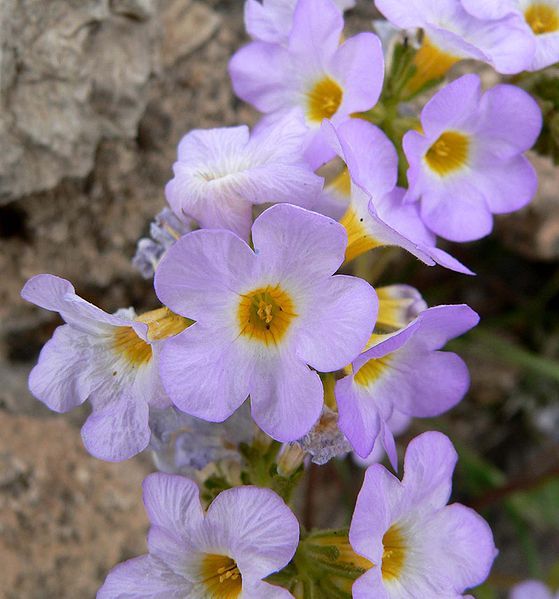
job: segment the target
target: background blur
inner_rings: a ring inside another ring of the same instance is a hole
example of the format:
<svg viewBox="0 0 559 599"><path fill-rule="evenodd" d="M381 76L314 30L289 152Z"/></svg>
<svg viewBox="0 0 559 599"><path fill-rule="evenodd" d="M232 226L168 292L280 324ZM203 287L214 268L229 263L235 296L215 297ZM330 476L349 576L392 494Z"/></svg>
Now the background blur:
<svg viewBox="0 0 559 599"><path fill-rule="evenodd" d="M230 55L244 40L241 0L0 0L0 598L90 598L115 563L145 551L146 520L141 502L140 480L153 468L148 455L123 464L105 464L85 454L78 431L88 408L57 417L29 396L25 381L40 349L60 322L56 316L23 303L18 296L25 279L46 271L70 279L80 294L109 311L133 304L139 311L157 306L150 282L143 281L130 265L137 239L147 232L149 221L164 205L163 186L170 177L177 141L190 129L256 121L256 114L233 97L226 70ZM471 394L445 418L414 424L400 445L422 430L437 428L449 434L461 452L454 497L480 510L493 526L501 553L488 586L477 593L478 598L497 597L514 582L530 576L559 578L559 172L548 159L533 155L542 179L539 197L527 211L499 219L494 236L484 241L452 247L453 254L479 274L475 279L424 266L396 253L380 282L407 282L419 288L431 303L466 302L482 314L482 326L453 346L468 360L473 378ZM311 470L299 501L306 524L332 526L347 523L363 472L348 459ZM347 15L349 29L368 30L375 11L367 0Z"/></svg>

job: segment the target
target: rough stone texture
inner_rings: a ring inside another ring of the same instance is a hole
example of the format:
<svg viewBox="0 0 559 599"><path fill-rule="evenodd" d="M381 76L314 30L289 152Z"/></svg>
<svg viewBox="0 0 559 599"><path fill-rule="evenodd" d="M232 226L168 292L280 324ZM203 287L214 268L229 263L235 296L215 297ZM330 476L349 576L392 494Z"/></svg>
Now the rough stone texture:
<svg viewBox="0 0 559 599"><path fill-rule="evenodd" d="M147 85L154 66L154 45L155 21L148 18L154 9L154 1L135 2L79 1L5 0L2 17L3 21L1 97L2 107L0 126L3 151L0 158L0 197L4 202L35 192L53 188L65 177L85 177L93 168L96 149L101 138L133 138L147 101Z"/></svg>
<svg viewBox="0 0 559 599"><path fill-rule="evenodd" d="M20 302L19 291L26 278L39 272L50 272L72 279L78 290L112 310L123 304L153 302L153 294L137 278L129 263L136 242L155 213L164 205L163 186L169 177L177 142L190 128L233 123L248 119L249 109L235 107L227 80L227 59L242 40L240 5L236 5L235 18L226 29L219 26L224 17L205 3L184 0L88 2L50 2L46 5L28 0L3 6L13 34L7 41L15 41L20 30L26 29L18 64L25 65L26 55L38 75L12 76L5 84L3 120L9 123L10 137L1 136L0 187L12 201L0 209L0 269L4 276L0 289L0 345L4 345L4 357L12 351L5 338L14 339L23 331L55 320ZM22 140L16 116L29 107L30 113L20 118L41 144ZM49 58L37 58L40 38L52 45ZM2 54L3 74L13 70L14 59L8 60L6 51ZM49 89L48 95L31 93L32 81ZM71 48L65 48L67 31L78 28L81 33L71 36ZM13 146L19 155L7 164ZM44 32L32 40L30 28ZM72 91L58 89L58 85L72 85ZM32 21L33 10L44 16ZM26 99L14 104L14 94ZM28 357L38 348L29 347Z"/></svg>
<svg viewBox="0 0 559 599"><path fill-rule="evenodd" d="M26 380L40 348L60 322L57 316L25 304L18 295L24 280L35 273L51 272L71 279L80 293L108 310L133 304L140 309L155 304L153 290L129 266L135 244L164 203L163 187L170 174L178 140L191 128L231 124L252 118L251 111L234 102L227 76L227 59L242 40L241 3L175 0L0 0L0 314L0 598L34 599L92 597L109 569L120 561L144 552L146 520L141 501L141 481L152 466L141 457L124 464L105 464L85 454L78 429L89 410L85 407L63 416L53 414L28 394Z"/></svg>
<svg viewBox="0 0 559 599"><path fill-rule="evenodd" d="M141 498L141 483L148 469L138 460L124 464L107 464L92 458L83 451L78 430L62 419L40 420L24 416L9 415L0 411L0 561L0 596L9 599L29 599L93 597L108 571L118 562L146 552L145 537L147 522Z"/></svg>

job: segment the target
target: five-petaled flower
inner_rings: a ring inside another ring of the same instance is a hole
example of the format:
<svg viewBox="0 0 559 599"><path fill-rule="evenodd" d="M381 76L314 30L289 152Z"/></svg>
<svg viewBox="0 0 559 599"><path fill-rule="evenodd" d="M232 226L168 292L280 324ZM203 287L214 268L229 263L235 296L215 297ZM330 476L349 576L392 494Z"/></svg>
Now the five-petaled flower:
<svg viewBox="0 0 559 599"><path fill-rule="evenodd" d="M112 316L76 295L73 286L66 280L47 274L32 277L22 289L22 298L48 310L59 312L67 324L58 327L52 338L42 349L38 363L30 373L29 384L32 394L54 411L67 412L89 399L93 410L81 430L85 448L94 456L109 461L125 460L145 449L150 439L150 429L148 423L150 406L162 408L171 404L161 385L157 364L161 347L169 337L185 329L191 322L163 308L137 317L132 309L119 311Z"/></svg>
<svg viewBox="0 0 559 599"><path fill-rule="evenodd" d="M191 480L177 475L156 473L148 476L143 483L144 502L151 525L148 536L149 553L120 564L111 571L97 595L97 599L119 599L160 597L202 599L288 599L293 597L287 590L261 580L286 566L294 554L299 540L299 525L295 517L279 496L269 489L253 487L239 487L224 491L215 498L205 514L200 502L198 486Z"/></svg>
<svg viewBox="0 0 559 599"><path fill-rule="evenodd" d="M480 238L490 233L493 225L493 214L507 213L525 206L533 197L537 189L537 177L533 167L523 154L534 144L540 132L542 121L541 112L536 102L520 88L504 84L498 85L482 94L480 76L468 74L451 83L434 95L424 108L421 115L422 132L410 131L404 137L404 150L410 166L408 173L409 189L406 200L420 202L420 213L425 224L437 235L455 241L467 241Z"/></svg>
<svg viewBox="0 0 559 599"><path fill-rule="evenodd" d="M459 504L447 505L452 490L452 475L458 457L449 439L439 432L427 432L411 441L406 452L402 482L378 463L367 468L363 485L358 497L349 532L350 543L355 551L373 564L353 585L353 599L402 599L412 597L458 599L466 589L481 584L487 577L497 552L495 548L491 531L487 523L471 509Z"/></svg>
<svg viewBox="0 0 559 599"><path fill-rule="evenodd" d="M377 311L377 299L373 288L361 279L343 275L332 276L343 262L347 238L343 227L327 217L287 204L270 207L256 219L252 228L254 251L241 239L229 231L196 231L180 239L165 255L155 275L155 288L161 301L179 314L194 319L196 323L166 343L161 356L161 375L165 388L178 408L194 416L212 421L222 421L235 411L250 394L253 418L260 428L279 441L294 441L307 433L319 417L323 402L323 388L319 376L307 364L322 372L331 372L344 367L363 349L372 331Z"/></svg>
<svg viewBox="0 0 559 599"><path fill-rule="evenodd" d="M439 351L449 340L466 332L478 323L479 316L466 305L448 305L430 308L421 313L411 324L395 333L384 335L373 335L370 348L353 361L350 374L337 382L335 393L339 411L339 425L359 456L365 458L372 452L376 439L380 438L393 465L397 467L397 456L392 433L387 424L394 410L411 417L433 417L448 411L463 398L469 386L469 376L467 368L462 359L454 353Z"/></svg>
<svg viewBox="0 0 559 599"><path fill-rule="evenodd" d="M304 140L307 131L299 114L289 113L277 122L267 125L263 123L250 133L247 126L221 128L191 131L181 141L178 148L178 160L174 165L174 177L166 186L166 197L173 211L182 218L186 216L193 218L204 228L231 230L244 239L248 239L252 222L252 205L257 204L287 202L311 209L322 189L323 179L315 174L303 160Z"/></svg>
<svg viewBox="0 0 559 599"><path fill-rule="evenodd" d="M485 0L461 0L463 6L471 14L481 19L498 20L508 17L515 17L520 21L524 21L526 32L534 38L534 57L528 69L534 71L543 69L559 61L559 0L493 0L489 2Z"/></svg>
<svg viewBox="0 0 559 599"><path fill-rule="evenodd" d="M253 418L263 431L279 441L293 441L305 435L319 417L323 403L323 386L316 371L329 372L343 368L363 349L372 331L377 311L377 297L371 286L363 280L345 275L332 276L343 262L347 238L343 227L329 218L291 205L272 206L257 218L252 228L254 251L241 239L229 231L199 230L182 237L165 255L156 273L155 287L161 301L179 314L194 319L196 323L166 343L161 356L161 374L164 386L172 400L183 412L211 421L222 421L237 409L250 393Z"/></svg>
<svg viewBox="0 0 559 599"><path fill-rule="evenodd" d="M351 260L367 251L384 246L394 246L403 248L430 266L437 264L464 274L473 274L469 269L440 248L435 247L436 237L421 220L417 206L404 201L405 190L396 187L398 158L394 146L380 129L360 119L353 119L335 127L331 122L325 121L322 127L326 141L347 165L319 199L318 208L325 205L332 209L332 204L337 201L340 206L345 205L345 211L340 220L348 234L348 245L346 251L346 260Z"/></svg>
<svg viewBox="0 0 559 599"><path fill-rule="evenodd" d="M369 32L361 33L348 39L340 45L344 24L343 16L332 0L299 0L295 9L292 27L287 45L253 42L238 51L231 60L229 68L234 90L238 96L269 116L267 120L278 118L287 111L295 109L303 116L309 130L306 155L312 166L317 167L334 156L332 151L324 144L320 126L325 117L336 124L346 121L355 113L368 110L376 104L382 89L384 74L384 62L381 44L377 36Z"/></svg>

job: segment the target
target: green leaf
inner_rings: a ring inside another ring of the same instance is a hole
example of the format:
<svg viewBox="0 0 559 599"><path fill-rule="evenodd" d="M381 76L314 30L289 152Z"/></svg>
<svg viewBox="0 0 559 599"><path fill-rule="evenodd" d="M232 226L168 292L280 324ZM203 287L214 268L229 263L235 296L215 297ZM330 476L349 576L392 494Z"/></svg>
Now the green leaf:
<svg viewBox="0 0 559 599"><path fill-rule="evenodd" d="M536 528L542 531L548 531L552 530L559 531L559 510L557 509L559 505L559 478L553 478L538 487L528 491L524 491L516 493L511 497L511 502L527 523Z"/></svg>

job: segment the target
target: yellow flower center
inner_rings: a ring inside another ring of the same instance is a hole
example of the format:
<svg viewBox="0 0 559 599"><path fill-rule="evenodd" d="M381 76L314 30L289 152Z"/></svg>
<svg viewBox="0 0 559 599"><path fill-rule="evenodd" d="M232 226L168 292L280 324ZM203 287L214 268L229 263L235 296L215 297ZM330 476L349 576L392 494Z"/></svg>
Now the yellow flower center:
<svg viewBox="0 0 559 599"><path fill-rule="evenodd" d="M414 94L422 88L428 82L442 78L450 69L454 64L460 61L460 57L455 56L445 52L436 46L426 37L424 37L422 44L414 58L414 64L416 71L408 83L406 87L409 94Z"/></svg>
<svg viewBox="0 0 559 599"><path fill-rule="evenodd" d="M316 83L313 87L307 94L307 116L310 121L317 123L321 123L323 119L332 117L338 110L341 104L343 96L343 91L339 84L330 78L326 77Z"/></svg>
<svg viewBox="0 0 559 599"><path fill-rule="evenodd" d="M162 340L178 334L191 325L194 321L174 313L166 307L150 311L137 317L137 320L148 325L148 338L152 341Z"/></svg>
<svg viewBox="0 0 559 599"><path fill-rule="evenodd" d="M350 197L351 193L351 180L348 168L344 167L342 171L327 185L344 197Z"/></svg>
<svg viewBox="0 0 559 599"><path fill-rule="evenodd" d="M363 387L367 387L379 379L384 372L388 369L391 361L391 355L389 354L381 358L374 358L367 361L357 372L354 377L355 383Z"/></svg>
<svg viewBox="0 0 559 599"><path fill-rule="evenodd" d="M407 297L398 298L393 296L389 288L384 287L376 288L379 303L377 321L375 325L377 329L386 330L402 329L409 324L410 319L408 318L409 310L416 300L415 298Z"/></svg>
<svg viewBox="0 0 559 599"><path fill-rule="evenodd" d="M237 599L240 595L242 591L242 576L234 560L227 556L215 554L206 554L203 558L201 563L200 572L208 599Z"/></svg>
<svg viewBox="0 0 559 599"><path fill-rule="evenodd" d="M348 235L348 244L346 250L345 260L347 262L370 250L382 245L371 235L365 226L365 220L366 216L360 216L354 208L350 206L340 221L345 228Z"/></svg>
<svg viewBox="0 0 559 599"><path fill-rule="evenodd" d="M384 579L393 580L398 579L405 564L407 549L404 537L398 526L394 525L384 534L382 542L384 550L382 560L382 575Z"/></svg>
<svg viewBox="0 0 559 599"><path fill-rule="evenodd" d="M469 137L462 133L454 131L448 131L443 133L429 149L425 156L425 160L430 169L440 176L446 176L459 170L467 164L470 152L470 141Z"/></svg>
<svg viewBox="0 0 559 599"><path fill-rule="evenodd" d="M347 534L340 534L334 531L330 532L326 532L315 534L309 544L312 554L315 559L319 556L325 557L330 562L345 564L363 571L373 568L374 564L364 557L356 553L350 544ZM325 547L335 549L332 554L322 551Z"/></svg>
<svg viewBox="0 0 559 599"><path fill-rule="evenodd" d="M113 349L133 367L144 365L152 359L152 346L140 337L131 326L115 327L113 335ZM193 321L178 315L164 307L146 313L137 317L137 321L142 322L148 325L148 340L153 341L164 339L179 333L189 326Z"/></svg>
<svg viewBox="0 0 559 599"><path fill-rule="evenodd" d="M537 2L530 5L525 12L524 16L526 21L534 33L534 34L538 35L555 32L559 30L559 9L544 2Z"/></svg>
<svg viewBox="0 0 559 599"><path fill-rule="evenodd" d="M267 345L279 343L287 332L293 320L297 316L294 303L289 294L278 285L274 286L269 285L242 295L238 306L237 317L241 335L254 339Z"/></svg>
<svg viewBox="0 0 559 599"><path fill-rule="evenodd" d="M152 357L152 350L151 345L140 338L131 326L121 326L114 329L113 347L117 354L121 355L131 366L140 366L149 362Z"/></svg>

